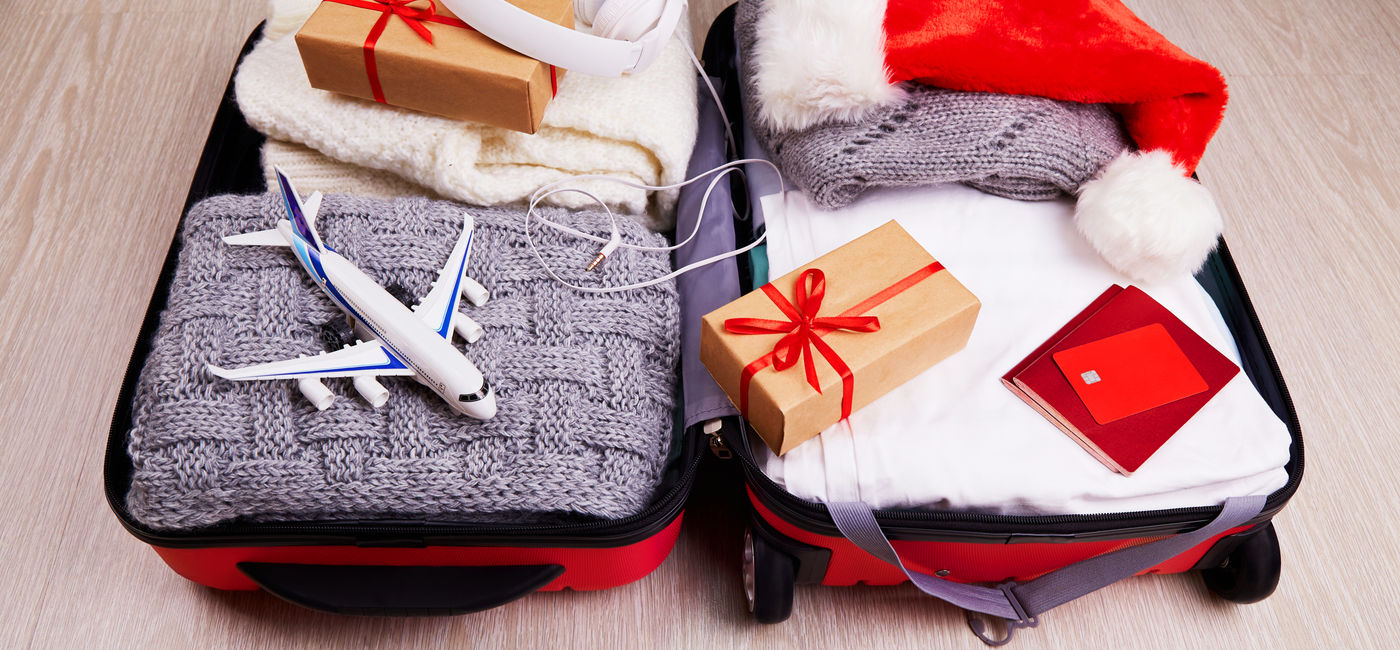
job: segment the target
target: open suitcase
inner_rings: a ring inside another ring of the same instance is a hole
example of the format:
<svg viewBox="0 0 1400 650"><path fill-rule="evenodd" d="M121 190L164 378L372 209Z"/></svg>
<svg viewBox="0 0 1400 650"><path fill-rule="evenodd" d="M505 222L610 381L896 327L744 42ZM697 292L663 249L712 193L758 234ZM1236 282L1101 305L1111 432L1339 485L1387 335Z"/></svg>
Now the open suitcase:
<svg viewBox="0 0 1400 650"><path fill-rule="evenodd" d="M794 584L855 585L890 585L912 580L922 589L965 608L1010 619L1014 627L1032 626L1038 613L1121 577L1142 573L1170 573L1199 570L1211 591L1232 602L1249 603L1268 597L1278 582L1280 565L1278 541L1270 520L1297 490L1303 472L1303 444L1297 417L1275 360L1224 240L1196 278L1221 310L1243 357L1243 370L1292 434L1287 484L1232 523L1222 516L1222 506L1075 516L1002 516L941 511L881 510L859 522L851 522L851 514L797 498L769 479L756 463L743 427L728 426L714 445L723 456L734 455L742 468L750 510L744 553L743 577L749 609L760 623L785 621L793 607ZM726 102L736 133L742 128L731 8L718 18L706 47L706 62L723 77L728 96ZM1145 552L1147 542L1163 540L1178 545L1169 554ZM1112 562L1111 552L1134 547L1143 555ZM1056 572L1095 557L1095 572L1084 566ZM979 622L972 623L974 632L990 643ZM1041 577L1058 585L1031 586ZM969 587L973 584L1001 584L996 588ZM755 275L761 279L766 271L755 267Z"/></svg>
<svg viewBox="0 0 1400 650"><path fill-rule="evenodd" d="M841 534L827 507L798 499L769 480L756 465L740 420L698 361L698 329L683 330L681 447L652 503L643 512L622 520L569 525L510 525L457 522L344 521L221 525L185 534L160 533L136 523L124 506L132 469L125 448L135 384L168 291L179 245L172 244L126 373L108 441L104 478L108 501L124 527L155 550L179 575L217 589L263 589L310 608L339 613L419 615L464 613L494 607L537 590L603 589L636 581L658 567L675 544L685 506L708 445L714 456L737 459L750 507L743 568L749 607L759 622L781 622L792 612L794 584L896 584L910 579L898 566L876 558ZM1222 510L1212 507L1094 516L1025 517L891 510L874 513L880 529L908 565L956 584L1029 580L1083 559L1200 528ZM1198 278L1220 307L1244 357L1244 371L1287 425L1293 436L1288 485L1269 496L1260 513L1143 570L1161 573L1200 569L1211 589L1229 600L1248 603L1268 596L1278 582L1278 544L1269 520L1297 490L1303 467L1303 448L1297 419L1277 367L1224 242ZM185 206L220 193L264 191L258 155L262 137L247 126L232 100L231 88L216 116ZM734 299L766 272L759 256L736 263L717 263L679 278L684 323ZM750 242L755 233L751 221L729 219L731 203L746 215L744 180L734 175L711 196L697 245L679 250L676 267ZM737 90L731 7L713 25L704 52L708 71L718 80L734 130L742 128ZM702 88L700 137L688 176L725 162L722 122ZM698 215L701 192L690 186L680 197L678 232L688 232Z"/></svg>
<svg viewBox="0 0 1400 650"><path fill-rule="evenodd" d="M148 545L177 573L195 582L218 589L265 590L297 604L326 612L383 615L438 615L467 613L500 605L537 590L599 590L637 581L657 568L676 544L684 508L705 451L698 430L679 432L661 485L643 511L622 519L560 524L528 524L375 520L221 524L179 534L153 530L137 521L125 506L133 469L126 447L136 383L169 293L179 248L178 236L169 250L124 379L107 444L104 482L109 504L125 528ZM233 100L231 81L215 118L188 196L186 209L207 196L229 193L260 193L265 191L259 156L263 137L247 125ZM257 31L243 47L245 56L261 33Z"/></svg>

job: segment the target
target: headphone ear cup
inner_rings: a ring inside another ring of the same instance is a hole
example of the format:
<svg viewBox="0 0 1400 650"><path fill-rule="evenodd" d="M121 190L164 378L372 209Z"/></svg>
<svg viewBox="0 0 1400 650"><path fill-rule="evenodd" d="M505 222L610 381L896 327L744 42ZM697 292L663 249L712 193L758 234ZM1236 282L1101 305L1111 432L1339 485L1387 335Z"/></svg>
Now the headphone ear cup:
<svg viewBox="0 0 1400 650"><path fill-rule="evenodd" d="M593 25L599 9L606 0L573 0L575 9L575 15L582 20L585 24Z"/></svg>
<svg viewBox="0 0 1400 650"><path fill-rule="evenodd" d="M592 23L594 34L601 37L621 40L634 41L638 39L656 26L668 2L673 0L601 0L601 5L597 9Z"/></svg>

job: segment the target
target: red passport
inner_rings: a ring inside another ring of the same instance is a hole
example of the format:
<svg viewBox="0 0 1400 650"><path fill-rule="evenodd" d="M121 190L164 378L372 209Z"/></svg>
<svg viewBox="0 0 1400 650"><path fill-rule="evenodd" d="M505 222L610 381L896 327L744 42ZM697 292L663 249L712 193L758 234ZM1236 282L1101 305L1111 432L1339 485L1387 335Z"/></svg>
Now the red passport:
<svg viewBox="0 0 1400 650"><path fill-rule="evenodd" d="M1138 288L1113 286L1003 377L1003 383L1107 466L1120 474L1131 475L1240 371L1238 367L1156 301Z"/></svg>

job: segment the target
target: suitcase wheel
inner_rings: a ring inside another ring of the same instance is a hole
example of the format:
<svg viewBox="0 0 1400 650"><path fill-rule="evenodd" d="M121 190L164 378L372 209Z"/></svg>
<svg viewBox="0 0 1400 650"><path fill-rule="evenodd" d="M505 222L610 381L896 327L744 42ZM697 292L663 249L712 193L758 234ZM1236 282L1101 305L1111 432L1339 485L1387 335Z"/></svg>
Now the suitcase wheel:
<svg viewBox="0 0 1400 650"><path fill-rule="evenodd" d="M762 535L755 535L752 528L746 528L743 558L743 580L748 609L759 623L778 623L787 619L792 612L796 569L793 558L769 544Z"/></svg>
<svg viewBox="0 0 1400 650"><path fill-rule="evenodd" d="M1260 601L1272 594L1278 583L1281 570L1281 558L1278 538L1271 522L1262 524L1258 532L1245 538L1236 549L1231 552L1219 567L1201 570L1201 574L1208 589L1217 595L1231 602L1246 604Z"/></svg>

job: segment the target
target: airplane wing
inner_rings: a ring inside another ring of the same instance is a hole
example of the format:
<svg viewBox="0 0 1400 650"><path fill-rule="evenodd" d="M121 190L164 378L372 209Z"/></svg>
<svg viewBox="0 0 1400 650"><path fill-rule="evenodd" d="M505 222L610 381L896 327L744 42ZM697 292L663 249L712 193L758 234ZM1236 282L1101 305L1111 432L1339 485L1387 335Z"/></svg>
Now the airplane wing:
<svg viewBox="0 0 1400 650"><path fill-rule="evenodd" d="M474 225L472 217L467 215L464 221L463 232L427 296L413 310L422 317L426 324L444 338L451 340L454 325L462 292L462 283L469 256Z"/></svg>
<svg viewBox="0 0 1400 650"><path fill-rule="evenodd" d="M325 378L332 377L377 376L402 376L416 374L400 360L383 348L377 340L354 344L333 352L312 356L266 363L237 369L224 369L209 365L210 370L217 376L231 380L288 379L307 377Z"/></svg>

